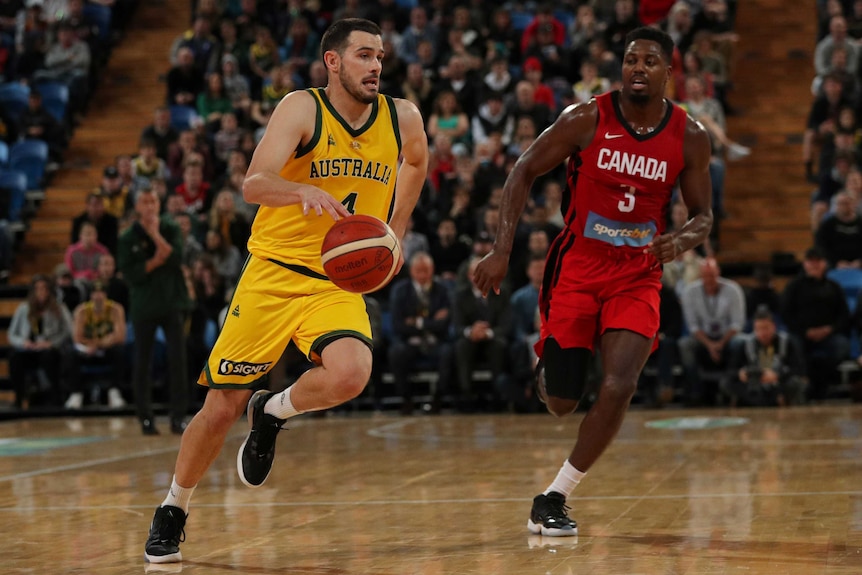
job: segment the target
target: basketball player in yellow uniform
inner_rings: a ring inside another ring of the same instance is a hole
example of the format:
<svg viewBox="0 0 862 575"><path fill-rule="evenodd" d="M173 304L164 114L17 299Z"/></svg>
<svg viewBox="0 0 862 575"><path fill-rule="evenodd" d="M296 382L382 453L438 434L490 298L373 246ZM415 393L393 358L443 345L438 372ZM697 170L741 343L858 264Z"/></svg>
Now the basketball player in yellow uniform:
<svg viewBox="0 0 862 575"><path fill-rule="evenodd" d="M346 19L335 22L322 36L321 49L328 72L328 87L290 93L277 106L251 162L242 191L247 202L260 204L249 242L250 256L242 272L223 327L198 382L210 388L202 408L184 431L170 492L155 514L145 548L145 560L156 563L181 561L179 548L192 491L221 450L228 431L247 408L251 429L237 457L239 476L247 486L260 486L271 471L277 433L287 419L301 413L331 408L359 395L370 377L372 362L370 326L362 296L337 289L324 275L319 253L324 235L337 219L353 214L368 214L387 221L400 239L405 232L407 223L425 181L428 162L427 138L421 114L412 103L378 94L383 50L379 27L368 20ZM250 392L262 383L291 339L316 365L282 393Z"/></svg>

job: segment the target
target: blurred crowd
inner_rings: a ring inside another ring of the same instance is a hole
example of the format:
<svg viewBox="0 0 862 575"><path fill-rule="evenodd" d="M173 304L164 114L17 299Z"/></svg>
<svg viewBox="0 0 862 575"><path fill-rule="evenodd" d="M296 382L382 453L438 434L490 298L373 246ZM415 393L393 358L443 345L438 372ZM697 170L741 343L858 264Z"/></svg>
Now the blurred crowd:
<svg viewBox="0 0 862 575"><path fill-rule="evenodd" d="M826 398L837 381L840 362L851 358L851 327L855 325L843 291L832 289L827 271L846 259L858 266L862 258L837 254L828 240L845 233L839 223L805 255L804 273L779 294L773 287L769 267L758 270L756 287L744 288L723 276L714 256L718 246L726 164L752 153L727 134L735 45L734 0L612 0L490 3L478 1L354 0L197 0L189 28L175 39L167 54L165 98L135 144L106 168L74 224L66 259L51 277L34 279L28 305L50 315L68 313L66 339L82 349L76 321L95 323L92 312L78 312L100 298L129 314L129 295L116 262L118 238L136 218L136 199L143 189L156 192L164 219L178 226L183 244L182 267L189 297L185 333L189 381L195 379L228 308L232 286L240 272L256 207L243 201L241 186L250 158L276 104L290 91L326 85L326 71L319 55L319 37L333 19L363 16L381 24L385 52L380 91L415 102L424 115L432 155L427 181L403 244L405 269L387 288L366 298L375 333L375 367L367 397L378 407L393 396L405 414L412 412L417 393L430 398L427 408L538 410L531 384L538 298L548 247L564 225L561 210L567 186L563 165L537 180L519 225L508 278L501 292L482 299L471 281L476 262L490 250L499 224L502 185L514 161L565 107L619 87L625 33L641 25L659 26L673 37L677 47L667 95L707 128L714 146L710 170L714 193L715 229L709 245L683 255L665 268L660 346L646 370L641 394L645 402L659 406L678 397L688 404L782 405ZM815 125L807 141L828 153L825 134L833 132L838 147L839 104L856 81L839 83L837 100L829 68L815 88L829 103L814 106L836 113L833 126ZM114 407L130 396L129 369L98 348L96 364L113 378L108 399ZM67 407L80 408L86 395L82 380L49 373L45 385L69 391ZM290 349L285 353L285 382L310 365ZM667 215L670 230L687 220L685 206L674 198ZM135 323L124 320L111 345L132 345ZM164 345L164 334L158 334L153 377L164 377ZM844 216L836 199L834 218L857 218L855 201ZM17 75L31 70L18 56ZM832 150L833 162L845 157L844 150ZM0 24L5 6L14 0L0 0ZM820 169L830 178L841 169Z"/></svg>

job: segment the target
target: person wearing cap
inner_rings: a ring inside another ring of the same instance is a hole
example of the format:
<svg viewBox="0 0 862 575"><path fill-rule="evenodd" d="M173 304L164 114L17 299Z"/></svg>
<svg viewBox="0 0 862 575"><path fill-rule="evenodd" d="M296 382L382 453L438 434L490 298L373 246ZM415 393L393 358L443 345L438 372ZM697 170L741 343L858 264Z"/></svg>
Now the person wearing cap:
<svg viewBox="0 0 862 575"><path fill-rule="evenodd" d="M76 307L73 314L73 328L72 332L73 350L70 356L70 386L71 392L65 404L66 409L80 409L83 404L85 388L85 376L92 374L94 369L105 370L110 386L107 393L108 405L112 408L123 408L126 403L120 390L124 381L124 349L126 338L126 326L125 315L122 305L107 298L106 285L97 280L93 282L89 299Z"/></svg>
<svg viewBox="0 0 862 575"><path fill-rule="evenodd" d="M525 61L523 65L524 78L532 84L535 90L534 99L536 102L544 104L553 111L557 109L557 102L553 90L546 84L542 82L543 70L543 66L541 60L534 56L530 56Z"/></svg>
<svg viewBox="0 0 862 575"><path fill-rule="evenodd" d="M803 263L803 273L789 282L781 295L781 316L790 333L799 341L804 356L809 383L807 390L808 399L817 401L826 398L830 384L838 380L837 367L845 359L849 358L849 341L847 334L850 324L850 314L843 288L836 282L826 277L827 263L823 249L815 245L805 252Z"/></svg>

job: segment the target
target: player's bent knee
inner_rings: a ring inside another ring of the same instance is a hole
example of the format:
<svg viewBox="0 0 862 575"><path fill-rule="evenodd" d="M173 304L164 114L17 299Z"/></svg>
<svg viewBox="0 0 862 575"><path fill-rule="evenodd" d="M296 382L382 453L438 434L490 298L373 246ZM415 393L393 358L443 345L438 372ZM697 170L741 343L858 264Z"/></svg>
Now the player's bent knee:
<svg viewBox="0 0 862 575"><path fill-rule="evenodd" d="M370 349L362 342L356 339L345 338L333 353L324 353L323 364L333 382L333 386L341 401L347 401L356 397L362 393L370 378L372 367L372 355Z"/></svg>
<svg viewBox="0 0 862 575"><path fill-rule="evenodd" d="M231 427L241 415L245 413L249 394L247 390L226 390L212 388L207 394L202 410L210 424L216 427Z"/></svg>
<svg viewBox="0 0 862 575"><path fill-rule="evenodd" d="M604 380L601 392L607 399L622 403L626 403L630 401L634 395L637 387L637 380L632 378L616 377L610 374Z"/></svg>

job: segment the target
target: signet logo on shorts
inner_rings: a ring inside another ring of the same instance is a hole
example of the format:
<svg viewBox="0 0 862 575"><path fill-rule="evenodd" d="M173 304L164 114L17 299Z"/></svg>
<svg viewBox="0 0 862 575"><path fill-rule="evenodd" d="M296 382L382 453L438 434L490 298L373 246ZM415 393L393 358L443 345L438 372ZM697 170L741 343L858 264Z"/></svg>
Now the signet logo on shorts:
<svg viewBox="0 0 862 575"><path fill-rule="evenodd" d="M221 359L219 365L218 374L223 375L230 375L243 377L250 376L254 376L267 371L273 362L257 363L245 362Z"/></svg>

